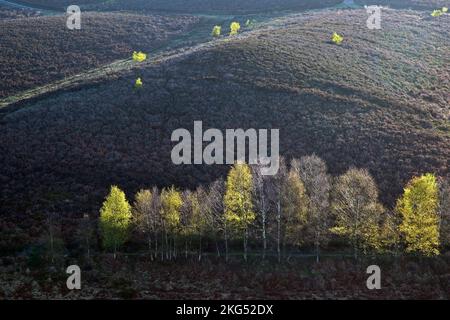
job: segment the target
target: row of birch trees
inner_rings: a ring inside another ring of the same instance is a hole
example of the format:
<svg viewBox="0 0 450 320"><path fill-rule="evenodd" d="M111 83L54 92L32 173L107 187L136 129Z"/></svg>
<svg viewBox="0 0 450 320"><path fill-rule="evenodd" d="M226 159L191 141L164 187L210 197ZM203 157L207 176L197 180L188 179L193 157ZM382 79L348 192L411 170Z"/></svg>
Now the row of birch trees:
<svg viewBox="0 0 450 320"><path fill-rule="evenodd" d="M137 192L131 205L127 201L124 192L114 185L100 210L99 226L103 247L115 253L131 238L145 244L146 250L152 259L171 260L182 257L196 256L200 260L205 253L223 256L227 261L231 254L240 253L246 261L250 254L265 258L269 255L277 257L278 261L296 254L313 253L317 261L331 240L349 248L355 257L361 254L409 252L429 256L439 254L439 249L450 242L450 186L445 180L436 178L432 173L410 179L394 208L388 209L380 202L377 185L367 170L352 168L340 176L334 177L329 175L325 161L314 155L291 160L289 164L281 159L279 172L273 176L262 176L262 166L239 163L232 166L225 180L218 180L207 186L200 186L195 191L188 190L180 191L174 187L159 189L155 187Z"/></svg>

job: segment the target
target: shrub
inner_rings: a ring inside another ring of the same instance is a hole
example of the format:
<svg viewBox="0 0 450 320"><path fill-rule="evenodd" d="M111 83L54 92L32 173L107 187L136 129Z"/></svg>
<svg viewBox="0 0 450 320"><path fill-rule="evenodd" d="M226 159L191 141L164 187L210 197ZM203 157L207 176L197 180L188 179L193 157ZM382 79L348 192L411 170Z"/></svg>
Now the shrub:
<svg viewBox="0 0 450 320"><path fill-rule="evenodd" d="M142 62L146 60L147 58L147 54L144 53L140 51L138 52L134 51L133 54L133 61L140 62Z"/></svg>
<svg viewBox="0 0 450 320"><path fill-rule="evenodd" d="M135 88L137 88L137 89L142 87L143 83L141 78L140 77L136 79L135 84Z"/></svg>
<svg viewBox="0 0 450 320"><path fill-rule="evenodd" d="M431 16L436 17L438 17L448 12L448 8L446 7L441 8L443 9L438 9L433 11L431 14Z"/></svg>
<svg viewBox="0 0 450 320"><path fill-rule="evenodd" d="M215 37L219 37L221 34L221 26L216 25L216 27L215 25L212 31L212 36Z"/></svg>
<svg viewBox="0 0 450 320"><path fill-rule="evenodd" d="M103 243L105 249L113 250L115 255L118 248L125 243L128 238L129 231L131 224L131 220L132 216L131 212L131 208L125 196L124 192L120 190L117 186L112 186L110 193L105 200L100 211L100 227Z"/></svg>
<svg viewBox="0 0 450 320"><path fill-rule="evenodd" d="M343 41L344 37L340 35L335 32L334 31L332 38L332 42L338 45L340 45Z"/></svg>
<svg viewBox="0 0 450 320"><path fill-rule="evenodd" d="M230 26L230 36L235 35L239 32L240 28L241 28L239 23L237 22L232 22Z"/></svg>

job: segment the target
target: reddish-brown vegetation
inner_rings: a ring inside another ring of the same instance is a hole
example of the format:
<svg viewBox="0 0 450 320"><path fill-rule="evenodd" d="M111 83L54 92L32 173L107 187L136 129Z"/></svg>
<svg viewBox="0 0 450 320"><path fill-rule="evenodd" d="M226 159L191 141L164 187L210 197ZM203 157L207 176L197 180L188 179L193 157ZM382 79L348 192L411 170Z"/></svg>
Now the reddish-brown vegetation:
<svg viewBox="0 0 450 320"><path fill-rule="evenodd" d="M402 8L406 9L408 8L420 10L429 10L443 7L444 6L448 6L448 0L355 0L354 2L361 5L375 5L388 6L392 8Z"/></svg>
<svg viewBox="0 0 450 320"><path fill-rule="evenodd" d="M18 9L6 7L4 7L0 5L0 20L7 19L14 19L30 17L36 17L40 15L39 11L32 10Z"/></svg>
<svg viewBox="0 0 450 320"><path fill-rule="evenodd" d="M80 6L81 5L96 4L107 1L108 0L77 0L75 4L73 0L14 0L13 2L19 3L25 5L33 7L49 9L61 10L64 11L68 6L76 4Z"/></svg>
<svg viewBox="0 0 450 320"><path fill-rule="evenodd" d="M263 12L271 12L287 10L303 10L325 8L338 4L342 0L325 0L321 1L311 0L255 0L231 0L226 2L218 0L173 0L169 1L161 0L118 0L118 1L102 3L95 7L105 10L139 10L162 11L179 12L194 13L201 12L243 14Z"/></svg>
<svg viewBox="0 0 450 320"><path fill-rule="evenodd" d="M193 120L202 120L205 128L280 128L281 153L288 157L316 153L326 160L333 174L341 173L351 166L368 168L380 185L382 200L391 205L410 176L426 171L448 176L450 145L448 114L449 71L445 64L449 54L445 41L449 36L448 20L427 19L409 12L386 11L383 22L383 32L369 32L365 26L366 11L341 11L310 14L288 18L282 28L254 31L230 41L210 45L201 50L158 64L150 63L138 71L145 84L138 92L132 90L137 70L124 72L92 84L87 83L71 92L57 92L46 98L24 104L21 110L4 116L0 132L1 141L0 152L3 209L5 213L47 210L49 202L56 211L80 213L84 210L97 212L100 202L111 184L117 184L131 193L144 186L173 184L183 187L204 183L225 172L225 166L174 166L170 159L172 130L182 127L192 130ZM329 43L330 30L337 30L344 34L346 40L340 47Z"/></svg>
<svg viewBox="0 0 450 320"><path fill-rule="evenodd" d="M95 259L95 263L83 266L82 290L69 291L66 287L66 276L64 268L42 269L34 267L25 258L8 258L0 259L0 299L109 299L113 298L132 299L317 299L448 299L450 286L449 257L443 256L428 260L404 259L391 260L383 258L361 261L357 263L347 258L328 258L317 264L308 258L292 259L287 263L278 264L273 261L244 263L237 261L226 264L221 260L205 258L201 263L194 260L187 262L183 260L169 263L152 262L143 257L124 256L115 261L111 256L104 255ZM368 290L366 286L366 267L372 264L378 264L382 271L382 290ZM72 264L74 260L67 259L66 265Z"/></svg>
<svg viewBox="0 0 450 320"><path fill-rule="evenodd" d="M195 17L181 16L171 17L155 15L151 16L118 13L114 14L102 13L89 13L83 15L81 30L69 30L66 26L66 17L43 17L0 21L0 31L2 44L0 48L0 98L12 95L21 91L45 84L120 59L129 58L134 50L143 50L150 54L173 38L189 31L200 20Z"/></svg>

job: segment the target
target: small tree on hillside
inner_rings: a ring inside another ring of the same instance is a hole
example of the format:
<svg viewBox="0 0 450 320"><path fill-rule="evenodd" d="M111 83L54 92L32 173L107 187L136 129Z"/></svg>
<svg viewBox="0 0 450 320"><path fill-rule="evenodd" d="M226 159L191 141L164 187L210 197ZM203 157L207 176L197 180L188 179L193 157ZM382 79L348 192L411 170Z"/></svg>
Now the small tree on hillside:
<svg viewBox="0 0 450 320"><path fill-rule="evenodd" d="M116 252L128 239L132 216L131 212L131 208L125 196L124 192L120 190L117 186L112 186L110 193L106 198L100 211L100 229L102 237L103 247L107 250L112 250L114 253L114 259L116 256Z"/></svg>
<svg viewBox="0 0 450 320"><path fill-rule="evenodd" d="M396 211L400 213L402 220L399 229L403 236L406 244L406 251L419 253L430 256L439 254L439 227L438 204L438 188L435 176L432 174L427 174L413 178L406 187L402 196L397 202Z"/></svg>
<svg viewBox="0 0 450 320"><path fill-rule="evenodd" d="M232 22L230 25L230 36L237 35L241 27L239 22Z"/></svg>

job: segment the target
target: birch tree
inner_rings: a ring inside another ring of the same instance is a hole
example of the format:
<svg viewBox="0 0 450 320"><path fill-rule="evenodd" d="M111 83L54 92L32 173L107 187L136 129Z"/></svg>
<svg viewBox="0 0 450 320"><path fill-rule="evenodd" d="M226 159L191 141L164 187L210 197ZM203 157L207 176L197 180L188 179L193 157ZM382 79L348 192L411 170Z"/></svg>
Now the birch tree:
<svg viewBox="0 0 450 320"><path fill-rule="evenodd" d="M279 169L276 175L270 177L269 182L269 191L271 206L274 213L275 223L275 231L276 247L278 262L281 262L281 253L283 220L284 218L282 203L282 197L283 187L287 174L287 170L284 158L280 157Z"/></svg>
<svg viewBox="0 0 450 320"><path fill-rule="evenodd" d="M438 188L435 176L432 174L426 174L419 177L413 178L406 187L403 194L397 202L396 210L402 217L402 221L399 228L406 244L406 251L410 252L423 254L427 256L439 255L439 227L438 204Z"/></svg>
<svg viewBox="0 0 450 320"><path fill-rule="evenodd" d="M134 223L138 231L143 234L146 239L148 251L152 260L158 255L158 232L160 224L159 207L159 194L158 190L155 186L152 190L141 190L136 193L132 211L133 215Z"/></svg>
<svg viewBox="0 0 450 320"><path fill-rule="evenodd" d="M180 224L180 210L183 203L181 195L174 187L170 187L170 188L162 190L160 197L161 205L160 212L162 220L165 238L166 258L171 259L176 257L176 237L179 230Z"/></svg>
<svg viewBox="0 0 450 320"><path fill-rule="evenodd" d="M225 191L225 183L223 179L219 179L210 184L205 192L201 194L200 199L201 213L206 216L208 227L208 232L215 240L217 255L220 258L220 250L219 241L222 235L223 235L225 246L225 257L228 262L228 237L224 212L224 202L223 202Z"/></svg>
<svg viewBox="0 0 450 320"><path fill-rule="evenodd" d="M236 163L231 169L228 174L226 182L226 189L224 197L225 216L226 224L239 233L242 233L244 250L244 260L247 261L248 237L249 228L255 219L255 215L252 200L253 187L252 174L249 166L244 163Z"/></svg>
<svg viewBox="0 0 450 320"><path fill-rule="evenodd" d="M282 186L281 199L281 205L284 216L284 235L283 233L284 243L286 241L292 245L296 246L300 246L303 241L302 234L301 234L306 223L309 200L306 194L304 186L297 171L291 169L286 176Z"/></svg>
<svg viewBox="0 0 450 320"><path fill-rule="evenodd" d="M293 159L291 163L292 169L296 171L304 184L309 201L307 216L307 224L304 230L305 237L312 240L315 249L316 261L319 262L320 258L320 248L328 242L330 234L329 229L331 227L330 206L330 201L331 179L327 172L327 168L326 164L322 159L315 155L302 157L301 160Z"/></svg>
<svg viewBox="0 0 450 320"><path fill-rule="evenodd" d="M333 200L332 207L336 220L336 225L332 230L334 233L345 236L349 239L352 245L355 259L357 258L358 249L362 249L366 252L370 248L376 246L379 240L379 225L384 209L378 200L378 189L373 179L370 175L367 170L356 169L352 168L342 175L337 178L333 190Z"/></svg>
<svg viewBox="0 0 450 320"><path fill-rule="evenodd" d="M259 163L251 166L252 172L253 181L254 189L254 199L255 209L257 213L257 219L261 227L261 234L263 252L262 257L264 260L266 256L267 246L267 230L268 216L270 207L269 198L269 193L270 191L268 177L262 174L263 165Z"/></svg>
<svg viewBox="0 0 450 320"><path fill-rule="evenodd" d="M131 207L126 199L124 192L116 186L112 186L109 194L106 198L100 211L100 227L104 249L111 250L114 252L114 259L116 256L117 250L127 241L130 229L132 216Z"/></svg>

